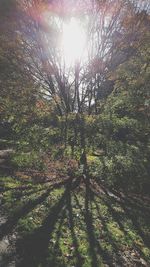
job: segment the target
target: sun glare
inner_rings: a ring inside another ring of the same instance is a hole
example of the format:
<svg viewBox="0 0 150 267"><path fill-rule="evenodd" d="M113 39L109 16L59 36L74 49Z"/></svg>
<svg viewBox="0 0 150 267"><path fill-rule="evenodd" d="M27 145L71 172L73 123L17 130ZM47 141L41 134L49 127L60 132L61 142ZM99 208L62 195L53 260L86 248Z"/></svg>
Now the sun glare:
<svg viewBox="0 0 150 267"><path fill-rule="evenodd" d="M62 46L62 52L64 60L66 65L70 65L75 63L76 61L82 59L83 60L85 56L86 35L84 31L82 26L79 23L77 19L73 18L72 18L68 24L66 23L63 24Z"/></svg>

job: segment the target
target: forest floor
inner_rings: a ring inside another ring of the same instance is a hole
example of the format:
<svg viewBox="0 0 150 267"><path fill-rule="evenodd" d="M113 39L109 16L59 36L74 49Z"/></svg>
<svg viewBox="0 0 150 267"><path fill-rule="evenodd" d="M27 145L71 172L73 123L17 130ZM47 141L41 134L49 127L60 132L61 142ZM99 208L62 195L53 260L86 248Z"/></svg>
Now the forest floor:
<svg viewBox="0 0 150 267"><path fill-rule="evenodd" d="M65 176L61 170L64 167L56 161L49 166L53 172L45 174L41 172L31 170L11 173L5 170L2 171L0 177L0 202L1 207L0 220L0 266L7 267L77 267L81 266L86 267L130 266L149 266L150 258L150 240L149 236L150 232L150 198L132 194L127 195L122 192L112 191L92 178L89 183L83 176L74 177L70 175Z"/></svg>

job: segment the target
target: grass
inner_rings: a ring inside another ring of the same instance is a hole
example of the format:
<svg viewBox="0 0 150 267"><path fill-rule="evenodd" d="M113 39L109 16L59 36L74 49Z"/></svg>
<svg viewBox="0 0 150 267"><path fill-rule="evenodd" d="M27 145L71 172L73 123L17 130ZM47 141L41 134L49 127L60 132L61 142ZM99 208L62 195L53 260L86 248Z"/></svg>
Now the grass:
<svg viewBox="0 0 150 267"><path fill-rule="evenodd" d="M1 226L2 233L1 238L6 235L10 234L15 229L18 237L16 243L17 266L45 267L49 266L60 267L67 266L65 267L81 266L85 267L114 266L142 266L140 263L150 262L150 255L148 235L149 233L149 209L140 198L134 202L134 198L123 199L106 193L99 193L91 186L81 183L80 187L76 182L69 182L61 186L50 185L49 183L41 184L26 183L24 189L20 189L24 187L24 181L10 177L0 177L1 185L4 190L2 194L2 209L8 217L7 222Z"/></svg>
<svg viewBox="0 0 150 267"><path fill-rule="evenodd" d="M30 151L32 152L25 153L21 152L17 152L12 156L11 161L14 166L15 167L19 169L34 168L38 169L39 170L44 170L45 166L44 167L44 163L39 155L40 154L34 151Z"/></svg>

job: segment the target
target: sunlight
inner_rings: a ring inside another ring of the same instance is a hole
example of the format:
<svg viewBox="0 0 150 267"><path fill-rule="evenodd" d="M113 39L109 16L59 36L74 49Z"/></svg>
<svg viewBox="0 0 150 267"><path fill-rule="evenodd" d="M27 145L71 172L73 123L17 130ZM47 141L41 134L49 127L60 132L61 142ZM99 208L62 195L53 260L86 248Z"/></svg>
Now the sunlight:
<svg viewBox="0 0 150 267"><path fill-rule="evenodd" d="M64 60L66 65L68 65L68 66L75 63L76 61L81 59L82 56L82 61L85 57L85 51L86 39L86 35L83 29L83 28L75 18L71 18L71 20L68 24L64 23L63 27L62 44L62 51Z"/></svg>

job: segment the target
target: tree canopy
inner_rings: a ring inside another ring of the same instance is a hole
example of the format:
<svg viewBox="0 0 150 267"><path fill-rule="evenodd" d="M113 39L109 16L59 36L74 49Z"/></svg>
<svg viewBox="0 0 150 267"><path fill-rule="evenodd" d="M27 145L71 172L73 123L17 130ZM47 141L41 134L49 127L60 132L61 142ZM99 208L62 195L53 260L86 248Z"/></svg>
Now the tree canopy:
<svg viewBox="0 0 150 267"><path fill-rule="evenodd" d="M69 1L35 1L16 0L12 1L1 1L1 47L0 51L1 85L0 99L1 103L1 121L10 123L16 137L26 141L34 149L42 148L47 151L57 144L60 150L78 159L81 164L88 170L88 154L101 150L98 172L103 172L109 182L112 174L112 184L124 181L119 177L131 176L132 181L136 167L140 165L141 177L143 170L147 178L149 171L148 165L149 149L149 39L149 26L150 22L148 1L124 1L120 0L106 1ZM130 175L126 172L126 168L130 168L130 164L132 169ZM124 159L125 163L120 168L117 164L123 164ZM117 174L112 172L117 168ZM67 34L73 39L71 41Z"/></svg>

